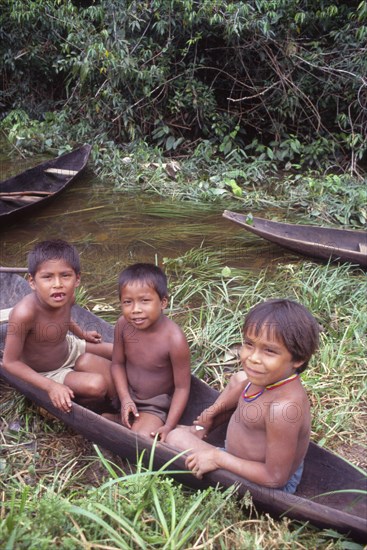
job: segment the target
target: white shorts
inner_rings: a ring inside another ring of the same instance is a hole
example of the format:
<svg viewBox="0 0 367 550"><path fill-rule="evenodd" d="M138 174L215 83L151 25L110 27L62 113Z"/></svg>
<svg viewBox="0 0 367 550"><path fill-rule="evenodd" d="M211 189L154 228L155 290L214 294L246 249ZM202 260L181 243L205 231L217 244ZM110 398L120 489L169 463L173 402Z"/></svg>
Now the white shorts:
<svg viewBox="0 0 367 550"><path fill-rule="evenodd" d="M62 366L57 369L51 371L41 372L39 373L47 378L51 379L56 382L63 384L67 374L74 371L75 364L80 355L86 352L86 341L82 340L71 334L66 334L66 340L68 345L69 351L68 357Z"/></svg>

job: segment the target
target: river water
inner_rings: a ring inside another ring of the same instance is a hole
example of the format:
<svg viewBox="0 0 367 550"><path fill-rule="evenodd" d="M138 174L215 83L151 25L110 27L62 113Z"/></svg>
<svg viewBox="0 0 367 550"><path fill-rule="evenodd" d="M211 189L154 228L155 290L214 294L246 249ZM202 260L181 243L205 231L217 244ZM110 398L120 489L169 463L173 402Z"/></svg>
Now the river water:
<svg viewBox="0 0 367 550"><path fill-rule="evenodd" d="M295 257L276 246L268 243L222 217L223 209L230 207L229 203L201 204L163 199L151 194L132 194L117 190L108 184L102 184L89 166L72 186L68 189L52 204L0 231L1 246L0 251L0 265L26 267L27 253L37 241L52 238L61 238L72 242L80 252L82 265L82 284L93 298L105 299L109 303L117 301L116 283L119 272L129 264L142 261L162 264L164 258L177 258L193 248L206 247L222 251L223 265L232 266L259 271L265 267L270 267ZM3 154L0 158L1 180L5 179L46 159L38 156L25 160L13 159ZM238 212L244 205L238 203Z"/></svg>

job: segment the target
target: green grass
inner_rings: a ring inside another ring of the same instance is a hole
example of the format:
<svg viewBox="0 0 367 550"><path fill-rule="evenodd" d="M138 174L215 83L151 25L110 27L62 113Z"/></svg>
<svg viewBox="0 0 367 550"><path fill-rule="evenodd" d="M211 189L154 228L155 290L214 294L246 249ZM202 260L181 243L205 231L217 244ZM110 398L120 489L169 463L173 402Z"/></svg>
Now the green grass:
<svg viewBox="0 0 367 550"><path fill-rule="evenodd" d="M41 473L39 466L32 483L25 482L26 461L23 456L23 468L18 461L16 478L8 476L6 485L1 477L2 491L8 496L2 503L0 519L0 539L2 547L9 549L19 549L46 550L51 547L74 549L126 549L137 548L141 549L238 548L312 548L363 548L332 531L321 532L307 525L301 525L287 519L275 520L267 516L258 515L253 507L249 496L238 502L230 489L223 493L211 488L197 492L185 490L165 474L165 466L157 472L144 468L140 459L132 473L128 465L116 465L95 446L93 456L76 452L69 435L68 441L64 440L65 448L54 470ZM38 429L39 450L54 457L55 447L50 450L47 444L52 441ZM88 484L84 480L98 469L98 479ZM13 446L7 445L8 451Z"/></svg>

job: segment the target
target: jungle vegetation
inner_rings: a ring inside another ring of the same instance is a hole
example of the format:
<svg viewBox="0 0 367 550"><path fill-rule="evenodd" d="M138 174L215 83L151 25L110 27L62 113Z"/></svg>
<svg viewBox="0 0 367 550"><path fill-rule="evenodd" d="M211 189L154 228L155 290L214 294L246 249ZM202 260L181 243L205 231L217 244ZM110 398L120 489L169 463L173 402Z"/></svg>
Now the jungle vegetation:
<svg viewBox="0 0 367 550"><path fill-rule="evenodd" d="M363 0L245 0L0 0L0 56L2 129L17 147L40 151L65 146L65 142L94 142L99 155L111 148L108 158L121 161L138 141L157 148L165 155L183 158L194 155L200 160L218 158L247 165L262 162L272 170L308 169L361 175L366 164L367 138L367 2Z"/></svg>

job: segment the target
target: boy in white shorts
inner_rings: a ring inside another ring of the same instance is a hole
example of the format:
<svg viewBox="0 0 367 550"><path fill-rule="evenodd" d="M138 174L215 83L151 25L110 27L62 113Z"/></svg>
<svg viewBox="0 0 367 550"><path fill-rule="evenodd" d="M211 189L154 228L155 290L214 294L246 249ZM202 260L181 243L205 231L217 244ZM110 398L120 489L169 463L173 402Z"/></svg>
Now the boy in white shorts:
<svg viewBox="0 0 367 550"><path fill-rule="evenodd" d="M71 309L75 300L75 289L80 285L80 265L79 256L74 246L62 240L52 240L38 243L30 253L28 257L29 283L33 292L22 299L13 309L10 315L4 352L3 363L4 368L21 379L47 392L54 406L64 412L71 412L72 400L76 397L91 401L113 399L116 394L110 371L113 344L104 342L96 330L84 331L71 319Z"/></svg>

